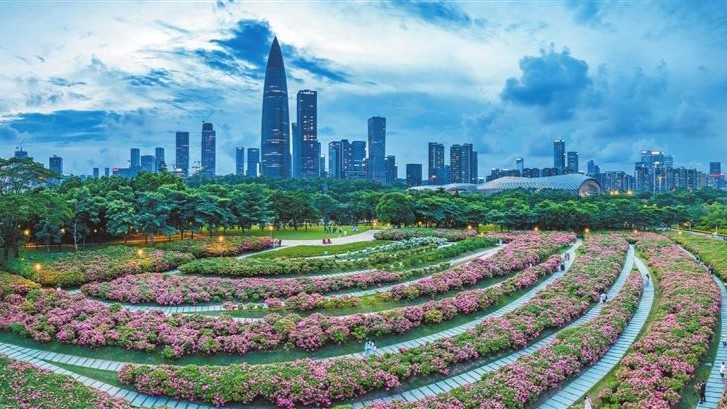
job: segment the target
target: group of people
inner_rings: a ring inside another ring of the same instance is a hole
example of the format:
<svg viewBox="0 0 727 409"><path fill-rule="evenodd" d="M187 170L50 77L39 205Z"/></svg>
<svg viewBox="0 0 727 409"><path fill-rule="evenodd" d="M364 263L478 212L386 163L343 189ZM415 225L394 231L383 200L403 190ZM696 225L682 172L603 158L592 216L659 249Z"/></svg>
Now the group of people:
<svg viewBox="0 0 727 409"><path fill-rule="evenodd" d="M332 244L332 242L330 238L326 238L322 239L322 244Z"/></svg>
<svg viewBox="0 0 727 409"><path fill-rule="evenodd" d="M331 224L328 223L324 225L324 232L329 233L344 233L343 227L341 225Z"/></svg>
<svg viewBox="0 0 727 409"><path fill-rule="evenodd" d="M364 344L364 354L365 356L369 356L376 353L376 352L378 348L376 344L371 340L367 340Z"/></svg>

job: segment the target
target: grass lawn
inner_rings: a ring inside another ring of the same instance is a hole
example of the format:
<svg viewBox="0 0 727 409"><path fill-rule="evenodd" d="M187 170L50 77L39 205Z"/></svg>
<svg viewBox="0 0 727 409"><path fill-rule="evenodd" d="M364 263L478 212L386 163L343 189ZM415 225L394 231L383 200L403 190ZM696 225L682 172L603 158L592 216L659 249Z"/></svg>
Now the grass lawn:
<svg viewBox="0 0 727 409"><path fill-rule="evenodd" d="M271 259L285 257L292 258L311 257L315 257L327 255L336 255L385 245L391 243L391 241L377 240L367 241L336 245L306 245L287 248L282 248L278 250L259 253L248 256L248 258Z"/></svg>
<svg viewBox="0 0 727 409"><path fill-rule="evenodd" d="M324 226L320 225L306 227L300 227L296 230L289 228L272 231L272 237L276 239L289 240L313 240L318 239L344 237L349 235L357 234L351 232L351 226L343 226L344 233L328 233L324 232ZM255 228L251 230L246 230L244 233L231 231L226 232L226 234L240 234L256 236L271 236L271 230ZM364 225L358 225L359 233L367 231L372 227Z"/></svg>

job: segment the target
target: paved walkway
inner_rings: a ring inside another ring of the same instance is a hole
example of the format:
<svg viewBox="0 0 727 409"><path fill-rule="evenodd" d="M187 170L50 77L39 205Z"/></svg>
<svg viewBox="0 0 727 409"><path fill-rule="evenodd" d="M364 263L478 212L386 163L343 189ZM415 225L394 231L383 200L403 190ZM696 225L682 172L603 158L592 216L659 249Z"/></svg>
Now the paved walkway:
<svg viewBox="0 0 727 409"><path fill-rule="evenodd" d="M715 276L711 276L720 289L722 302L720 310L721 332L714 335L720 340L717 354L715 360L712 364L712 368L707 382L706 403L697 406L700 408L717 408L725 388L725 384L722 380L719 372L722 361L727 365L727 350L722 343L722 336L727 333L727 328L724 327L727 325L727 290L721 280Z"/></svg>
<svg viewBox="0 0 727 409"><path fill-rule="evenodd" d="M558 409L572 406L583 397L619 363L638 336L645 323L653 305L654 297L654 287L649 280L649 285L645 287L638 308L625 330L620 336L617 341L598 362L578 376L574 381L568 384L539 407L547 409ZM640 259L636 258L635 262L643 279L650 272Z"/></svg>
<svg viewBox="0 0 727 409"><path fill-rule="evenodd" d="M114 397L123 399L129 402L134 406L148 408L164 406L171 408L190 409L212 409L212 407L202 404L193 403L164 397L154 397L134 391L116 387L97 380L86 377L49 363L45 362L49 354L54 354L47 352L0 343L0 352L10 358L31 363L36 366L60 374L70 376L87 386L103 391ZM75 364L69 361L69 364Z"/></svg>
<svg viewBox="0 0 727 409"><path fill-rule="evenodd" d="M479 381L483 374L497 370L516 361L521 356L530 354L551 342L557 335L559 331L521 350L515 352L495 361L444 380L407 391L372 400L359 401L353 404L354 408L358 408L373 404L378 401L389 402L394 401L415 402L436 395L446 393L454 389ZM633 266L634 260L633 246L629 246L625 264L618 278L608 293L609 299L615 297L624 285ZM581 324L591 319L599 314L603 305L599 302L584 315L572 323L568 327Z"/></svg>
<svg viewBox="0 0 727 409"><path fill-rule="evenodd" d="M447 330L432 334L428 336L379 348L375 354L382 355L385 353L397 353L401 348L405 348L409 349L415 347L444 338L455 336L471 329L480 324L484 319L501 316L512 311L531 299L540 291L555 280L567 272L575 260L575 251L583 243L579 238L576 243L563 253L571 252L573 256L570 260L565 262L566 266L565 271L558 271L517 299L500 309L484 316L475 317L467 323ZM344 356L360 359L365 357L362 352L358 352ZM338 357L326 358L331 359Z"/></svg>
<svg viewBox="0 0 727 409"><path fill-rule="evenodd" d="M168 314L179 313L194 313L205 312L226 311L221 303L197 305L174 305L170 306L152 305L143 305L124 303L120 303L122 307L131 311L162 311ZM374 294L386 291L397 285L414 283L427 277L428 275L417 279L353 292L345 292L336 294L328 295L324 298L329 298L342 295L346 295L354 297L360 297ZM461 264L479 258L486 258L490 257L499 251L503 247L494 247L479 252L454 259L449 262L451 266ZM367 269L350 272L335 273L326 275L310 276L304 278L331 278L377 271L377 269ZM88 298L109 305L116 303L114 302L90 297ZM252 321L259 320L262 318L235 318L241 321ZM258 309L263 309L268 308L262 303L249 304L256 305ZM77 290L75 294L80 293Z"/></svg>

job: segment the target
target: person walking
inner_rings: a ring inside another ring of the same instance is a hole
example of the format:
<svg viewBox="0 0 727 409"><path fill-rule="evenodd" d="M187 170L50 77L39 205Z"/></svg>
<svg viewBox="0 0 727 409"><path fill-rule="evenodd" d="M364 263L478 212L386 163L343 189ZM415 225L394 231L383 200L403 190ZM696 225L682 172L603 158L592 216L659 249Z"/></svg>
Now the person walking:
<svg viewBox="0 0 727 409"><path fill-rule="evenodd" d="M700 402L698 403L706 403L706 383L703 379L699 384L699 388Z"/></svg>
<svg viewBox="0 0 727 409"><path fill-rule="evenodd" d="M604 304L606 303L606 295L603 291L600 295L600 299L603 305Z"/></svg>
<svg viewBox="0 0 727 409"><path fill-rule="evenodd" d="M724 348L727 348L727 335L722 335L722 344Z"/></svg>
<svg viewBox="0 0 727 409"><path fill-rule="evenodd" d="M584 409L592 409L593 407L592 401L590 396L586 396L585 400L584 401Z"/></svg>
<svg viewBox="0 0 727 409"><path fill-rule="evenodd" d="M723 360L720 366L720 374L721 380L724 384L725 378L725 373L726 369L725 367L725 363Z"/></svg>
<svg viewBox="0 0 727 409"><path fill-rule="evenodd" d="M371 351L371 341L367 339L364 344L364 356L368 357L370 355Z"/></svg>
<svg viewBox="0 0 727 409"><path fill-rule="evenodd" d="M647 286L649 285L650 277L648 273L646 273L645 278L645 285Z"/></svg>
<svg viewBox="0 0 727 409"><path fill-rule="evenodd" d="M377 351L377 347L375 343L372 341L370 341L370 354L374 354L375 355Z"/></svg>

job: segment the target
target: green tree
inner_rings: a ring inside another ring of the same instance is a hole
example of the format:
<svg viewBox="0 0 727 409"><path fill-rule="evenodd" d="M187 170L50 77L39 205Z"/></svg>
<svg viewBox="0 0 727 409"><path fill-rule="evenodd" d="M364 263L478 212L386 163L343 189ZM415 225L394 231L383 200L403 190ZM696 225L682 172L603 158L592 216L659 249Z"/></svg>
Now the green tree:
<svg viewBox="0 0 727 409"><path fill-rule="evenodd" d="M416 222L414 213L412 208L413 200L411 196L400 193L386 193L381 199L376 207L376 213L379 220L386 223L391 223L395 225L410 225Z"/></svg>

